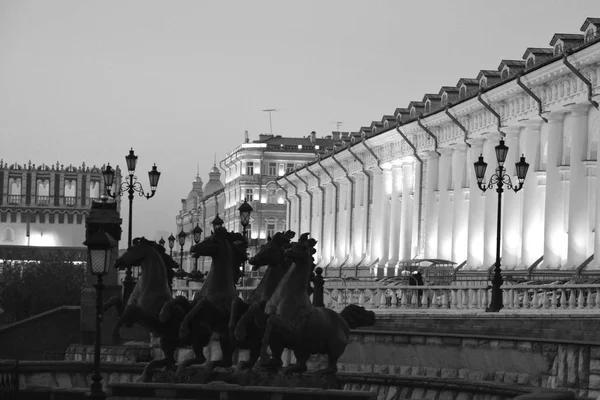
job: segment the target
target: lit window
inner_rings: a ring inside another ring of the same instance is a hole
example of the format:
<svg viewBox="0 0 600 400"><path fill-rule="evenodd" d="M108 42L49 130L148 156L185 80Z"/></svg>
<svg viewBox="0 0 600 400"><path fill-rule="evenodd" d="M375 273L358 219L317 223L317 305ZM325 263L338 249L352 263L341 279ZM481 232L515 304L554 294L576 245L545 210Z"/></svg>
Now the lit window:
<svg viewBox="0 0 600 400"><path fill-rule="evenodd" d="M294 164L292 163L288 163L286 166L286 174L290 174L290 173L294 172Z"/></svg>
<svg viewBox="0 0 600 400"><path fill-rule="evenodd" d="M268 175L273 176L277 175L276 174L276 167L277 167L276 163L269 163L268 171Z"/></svg>
<svg viewBox="0 0 600 400"><path fill-rule="evenodd" d="M276 202L276 190L274 189L268 189L268 195L267 202L270 204L275 204Z"/></svg>
<svg viewBox="0 0 600 400"><path fill-rule="evenodd" d="M267 224L267 235L272 238L274 236L275 232L275 224Z"/></svg>
<svg viewBox="0 0 600 400"><path fill-rule="evenodd" d="M246 189L245 194L245 199L248 203L249 202L253 201L253 189Z"/></svg>
<svg viewBox="0 0 600 400"><path fill-rule="evenodd" d="M246 175L254 175L254 163L252 162L247 162L246 165Z"/></svg>

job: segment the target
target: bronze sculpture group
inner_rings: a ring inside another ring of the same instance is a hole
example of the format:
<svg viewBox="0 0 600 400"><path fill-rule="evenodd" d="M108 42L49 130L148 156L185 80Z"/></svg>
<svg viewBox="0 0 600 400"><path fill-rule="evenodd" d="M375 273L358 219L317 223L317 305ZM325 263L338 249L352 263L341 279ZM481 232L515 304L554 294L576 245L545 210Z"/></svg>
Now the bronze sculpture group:
<svg viewBox="0 0 600 400"><path fill-rule="evenodd" d="M172 298L167 270L179 267L155 242L140 238L117 260L116 267L123 268L128 265L141 265L142 273L115 329L113 337L117 341L120 326L139 323L160 339L160 346L165 358L154 360L147 365L139 380L148 382L157 368L176 365L175 349L191 345L195 356L178 364L177 373L182 373L189 365L202 364L207 371L217 367L233 367L234 350L249 349L249 360L238 363L237 371L252 369L258 361L261 368L282 368L282 355L285 348L292 349L298 363L283 369L284 374L307 371L307 362L311 354L327 354L329 366L318 373L336 373L338 358L342 355L349 340L349 329L374 324L374 313L358 306L350 305L339 313L325 307L315 307L310 300L310 282L314 274L314 247L317 242L306 233L301 235L297 242L292 242L293 232L277 232L249 262L255 270L266 265L267 269L257 287L244 302L236 290L240 269L247 257L247 241L241 233L228 232L224 227L217 227L210 236L191 248L192 254L212 257L211 268L201 289L190 302L183 295ZM207 360L202 351L209 343L214 332L218 335L223 357L213 362Z"/></svg>

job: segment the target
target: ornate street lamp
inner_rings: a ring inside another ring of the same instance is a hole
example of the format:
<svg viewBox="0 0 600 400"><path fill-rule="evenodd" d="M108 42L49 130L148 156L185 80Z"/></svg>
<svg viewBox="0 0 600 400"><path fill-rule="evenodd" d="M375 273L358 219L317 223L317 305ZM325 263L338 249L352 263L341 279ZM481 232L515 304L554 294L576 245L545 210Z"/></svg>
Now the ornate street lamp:
<svg viewBox="0 0 600 400"><path fill-rule="evenodd" d="M187 235L183 230L183 226L182 229L178 235L178 242L180 246L181 250L180 251L180 265L178 271L182 276L181 272L185 272L186 271L182 268L183 256L183 247L184 247Z"/></svg>
<svg viewBox="0 0 600 400"><path fill-rule="evenodd" d="M158 243L164 248L165 247L165 243L166 243L163 237L162 236Z"/></svg>
<svg viewBox="0 0 600 400"><path fill-rule="evenodd" d="M199 227L198 222L196 226L192 231L193 236L193 240L196 245L200 242L201 238L201 235L203 231L202 228ZM198 257L194 255L195 261L194 268L193 272L197 272L198 258Z"/></svg>
<svg viewBox="0 0 600 400"><path fill-rule="evenodd" d="M114 182L115 170L108 164L102 173L104 181L106 193L110 197L115 198L127 192L129 201L129 214L128 239L127 246L130 247L132 243L132 210L134 194L136 192L147 199L149 199L155 195L161 173L157 171L156 163L148 173L151 192L150 194L145 193L140 183L134 174L138 158L131 147L129 154L125 157L129 176L129 180L121 183L115 193L110 193ZM125 305L126 304L135 284L132 274L132 269L129 265L126 270L126 275L123 282L124 288L123 300Z"/></svg>
<svg viewBox="0 0 600 400"><path fill-rule="evenodd" d="M217 213L215 218L212 222L213 227L214 231L215 231L220 228L223 227L224 221L220 218L218 213Z"/></svg>
<svg viewBox="0 0 600 400"><path fill-rule="evenodd" d="M170 250L170 255L172 258L172 252L175 242L175 238L172 233L171 234L168 238L168 242Z"/></svg>
<svg viewBox="0 0 600 400"><path fill-rule="evenodd" d="M106 395L102 388L102 376L100 372L101 327L103 314L103 305L102 292L105 286L102 281L104 275L108 273L109 265L111 261L112 250L118 243L107 233L103 231L97 231L88 238L83 244L88 247L88 262L91 273L97 277L97 283L94 285L96 289L96 334L94 358L94 372L92 376L92 383L90 389L90 397L94 399L105 399Z"/></svg>
<svg viewBox="0 0 600 400"><path fill-rule="evenodd" d="M478 161L474 163L475 173L477 180L478 187L484 192L488 189L495 187L498 194L497 225L496 250L496 259L495 263L494 276L492 280L492 295L490 304L486 311L491 312L499 312L503 307L502 291L501 286L503 282L501 274L500 252L501 238L501 205L503 189L504 186L517 192L522 189L527 173L529 165L525 160L524 154L520 157L520 161L515 164L518 182L517 186L513 186L510 176L506 172L504 165L509 148L505 144L502 138L500 144L495 147L495 151L498 164L496 171L491 177L487 185L485 182L485 175L487 164L484 160L482 155L480 155Z"/></svg>

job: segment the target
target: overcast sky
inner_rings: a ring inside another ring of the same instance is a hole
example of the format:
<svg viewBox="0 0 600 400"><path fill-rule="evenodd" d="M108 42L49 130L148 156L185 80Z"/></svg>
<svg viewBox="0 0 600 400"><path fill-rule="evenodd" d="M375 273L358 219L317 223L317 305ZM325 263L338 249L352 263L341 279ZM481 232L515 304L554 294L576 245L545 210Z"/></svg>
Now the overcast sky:
<svg viewBox="0 0 600 400"><path fill-rule="evenodd" d="M125 168L124 157L132 146L138 155L138 176L143 186L148 189L147 172L155 162L162 174L155 198L134 200L134 237L144 235L154 240L157 229L176 232L175 217L180 207L180 199L187 196L199 165L201 177L206 184L215 153L218 160L243 141L245 129L252 140L269 131L269 116L262 109L280 109L273 113L273 133L294 137L305 136L314 129L322 137L336 129L336 121L344 122L339 130L354 131L428 93L437 93L442 85L455 85L460 77L475 78L480 69L496 69L502 59L521 59L526 47L547 47L554 33L577 33L586 17L600 17L600 1L513 0L493 1L469 0L388 1L320 0L284 1L100 0L0 0L0 157L6 162L87 165L117 164ZM127 222L127 203L125 198L122 217Z"/></svg>

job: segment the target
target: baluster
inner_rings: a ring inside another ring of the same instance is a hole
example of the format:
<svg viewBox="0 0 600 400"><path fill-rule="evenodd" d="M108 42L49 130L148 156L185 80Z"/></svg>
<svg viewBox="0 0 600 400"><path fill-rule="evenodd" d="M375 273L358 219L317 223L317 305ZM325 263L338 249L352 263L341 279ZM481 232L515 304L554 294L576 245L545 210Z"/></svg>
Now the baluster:
<svg viewBox="0 0 600 400"><path fill-rule="evenodd" d="M550 289L552 290L551 299L551 308L556 310L558 302L558 297L557 290L555 289Z"/></svg>
<svg viewBox="0 0 600 400"><path fill-rule="evenodd" d="M400 305L398 300L399 290L392 290L391 307L394 308L399 308ZM404 299L404 296L403 297Z"/></svg>
<svg viewBox="0 0 600 400"><path fill-rule="evenodd" d="M452 289L450 289L450 296L451 300L450 309L457 309L457 295L456 290Z"/></svg>
<svg viewBox="0 0 600 400"><path fill-rule="evenodd" d="M384 287L384 289L380 289L381 293L381 294L379 297L379 308L387 308L387 297L386 295L387 291Z"/></svg>
<svg viewBox="0 0 600 400"><path fill-rule="evenodd" d="M418 290L415 289L410 291L411 293L411 308L418 308Z"/></svg>
<svg viewBox="0 0 600 400"><path fill-rule="evenodd" d="M469 303L470 289L466 288L461 290L462 294L461 292L461 308L464 309L469 309Z"/></svg>
<svg viewBox="0 0 600 400"><path fill-rule="evenodd" d="M429 309L429 302L430 292L428 289L424 289L422 293L421 302L421 308L427 309L428 307Z"/></svg>
<svg viewBox="0 0 600 400"><path fill-rule="evenodd" d="M569 307L570 309L574 309L576 308L576 304L578 292L577 289L573 288L569 289L568 288L569 294Z"/></svg>
<svg viewBox="0 0 600 400"><path fill-rule="evenodd" d="M448 290L446 289L442 289L443 291L441 297L441 308L446 309L450 308L449 307Z"/></svg>
<svg viewBox="0 0 600 400"><path fill-rule="evenodd" d="M472 306L471 305L472 309L479 309L479 303L480 305L479 299L480 295L480 291L478 288L474 288L476 289L473 289Z"/></svg>
<svg viewBox="0 0 600 400"><path fill-rule="evenodd" d="M408 297L409 295L408 291L405 289L403 289L399 291L401 294L401 307L403 308L407 308L409 303Z"/></svg>
<svg viewBox="0 0 600 400"><path fill-rule="evenodd" d="M343 309L346 304L346 301L347 291L344 287L344 289L338 289L338 295L337 297L338 301L337 308L339 309Z"/></svg>
<svg viewBox="0 0 600 400"><path fill-rule="evenodd" d="M541 301L541 296L538 295L538 290L536 289L532 289L531 307L534 308L539 308Z"/></svg>
<svg viewBox="0 0 600 400"><path fill-rule="evenodd" d="M550 300L548 292L548 290L544 288L545 289L541 289L542 291L542 309L549 309L550 305Z"/></svg>
<svg viewBox="0 0 600 400"><path fill-rule="evenodd" d="M569 299L567 299L567 290L561 288L560 291L560 308L565 309L567 309L569 306Z"/></svg>
<svg viewBox="0 0 600 400"><path fill-rule="evenodd" d="M371 288L372 289L368 289L369 291L369 297L368 301L369 307L367 307L371 309L376 308L375 300L376 294L376 290Z"/></svg>
<svg viewBox="0 0 600 400"><path fill-rule="evenodd" d="M357 289L359 292L358 301L358 305L364 307L365 305L365 294L364 296L365 289Z"/></svg>
<svg viewBox="0 0 600 400"><path fill-rule="evenodd" d="M586 303L585 308L590 309L596 308L595 307L595 293L593 289L591 288L587 290L587 299Z"/></svg>
<svg viewBox="0 0 600 400"><path fill-rule="evenodd" d="M488 301L488 295L489 289L486 287L484 287L480 289L480 309L484 309L487 307Z"/></svg>
<svg viewBox="0 0 600 400"><path fill-rule="evenodd" d="M595 304L594 304L596 308L600 308L600 288L596 288L595 295Z"/></svg>
<svg viewBox="0 0 600 400"><path fill-rule="evenodd" d="M580 289L578 292L577 307L578 309L582 309L585 308L585 298L584 293L585 289Z"/></svg>
<svg viewBox="0 0 600 400"><path fill-rule="evenodd" d="M513 308L515 309L519 309L522 307L521 302L520 296L522 291L521 292L518 288L514 288L513 290L512 288L513 294Z"/></svg>
<svg viewBox="0 0 600 400"><path fill-rule="evenodd" d="M528 289L524 289L522 293L523 297L522 305L523 309L528 309L530 308L529 291Z"/></svg>

